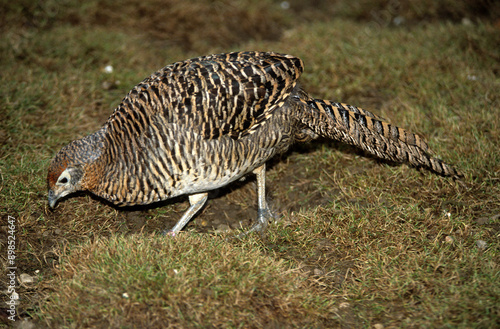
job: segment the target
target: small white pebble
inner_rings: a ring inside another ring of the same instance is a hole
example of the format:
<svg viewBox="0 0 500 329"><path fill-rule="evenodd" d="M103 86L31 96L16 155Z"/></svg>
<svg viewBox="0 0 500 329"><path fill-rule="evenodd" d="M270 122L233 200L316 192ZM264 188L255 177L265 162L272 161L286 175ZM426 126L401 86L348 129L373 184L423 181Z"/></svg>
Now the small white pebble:
<svg viewBox="0 0 500 329"><path fill-rule="evenodd" d="M393 23L397 26L398 26L404 23L405 21L404 17L400 16L396 16L393 20Z"/></svg>
<svg viewBox="0 0 500 329"><path fill-rule="evenodd" d="M104 68L104 72L107 73L112 73L113 71L113 67L110 65L108 65Z"/></svg>
<svg viewBox="0 0 500 329"><path fill-rule="evenodd" d="M324 272L320 269L317 268L313 270L314 275L318 276L323 275Z"/></svg>
<svg viewBox="0 0 500 329"><path fill-rule="evenodd" d="M122 294L122 297L128 299L129 298L129 294L125 292Z"/></svg>
<svg viewBox="0 0 500 329"><path fill-rule="evenodd" d="M37 274L41 271L37 269L36 271L35 269L35 274Z"/></svg>
<svg viewBox="0 0 500 329"><path fill-rule="evenodd" d="M454 239L450 236L446 236L445 238L445 242L447 243L451 243L450 244L454 242Z"/></svg>
<svg viewBox="0 0 500 329"><path fill-rule="evenodd" d="M177 269L173 269L174 273L177 275L179 272Z"/></svg>
<svg viewBox="0 0 500 329"><path fill-rule="evenodd" d="M478 240L477 239L476 244L479 249L486 249L487 245L486 241L482 240Z"/></svg>
<svg viewBox="0 0 500 329"><path fill-rule="evenodd" d="M231 227L230 229L229 225L225 224L221 224L219 225L218 225L215 231L215 232L219 233L223 233L231 231Z"/></svg>
<svg viewBox="0 0 500 329"><path fill-rule="evenodd" d="M449 219L451 217L451 213L449 212L447 212L446 215Z"/></svg>
<svg viewBox="0 0 500 329"><path fill-rule="evenodd" d="M22 273L21 275L20 273L19 279L20 283L25 284L29 284L34 282L34 280L32 276L26 273Z"/></svg>
<svg viewBox="0 0 500 329"><path fill-rule="evenodd" d="M290 8L290 3L287 1L282 1L280 5L282 9L286 10Z"/></svg>

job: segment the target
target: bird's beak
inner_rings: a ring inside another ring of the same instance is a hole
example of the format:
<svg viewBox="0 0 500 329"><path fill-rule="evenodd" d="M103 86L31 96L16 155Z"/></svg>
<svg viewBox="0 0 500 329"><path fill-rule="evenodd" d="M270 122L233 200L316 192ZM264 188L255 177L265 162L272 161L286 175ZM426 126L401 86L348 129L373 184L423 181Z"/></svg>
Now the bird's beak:
<svg viewBox="0 0 500 329"><path fill-rule="evenodd" d="M48 201L50 208L54 208L57 202L58 198L58 197L54 191L53 190L49 190L48 197Z"/></svg>

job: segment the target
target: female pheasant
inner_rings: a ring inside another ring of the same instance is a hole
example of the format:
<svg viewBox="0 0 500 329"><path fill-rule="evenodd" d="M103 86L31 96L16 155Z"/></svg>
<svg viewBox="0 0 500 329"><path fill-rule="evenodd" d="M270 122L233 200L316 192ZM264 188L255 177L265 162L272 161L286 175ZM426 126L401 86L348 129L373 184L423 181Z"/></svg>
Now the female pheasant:
<svg viewBox="0 0 500 329"><path fill-rule="evenodd" d="M296 141L306 141L322 136L354 145L382 159L407 163L415 167L422 167L440 175L459 178L463 175L453 167L432 156L427 144L421 137L386 122L376 115L359 108L340 103L312 98L296 85L303 70L303 62L297 57L269 52L238 52L200 57L169 65L151 75L131 90L100 130L62 148L52 161L48 170L48 198L50 207L54 207L58 200L76 191L88 191L119 206L144 205L182 195L188 195L191 206L171 230L174 234L182 229L206 202L208 191L224 186L251 172L257 174L258 204L258 219L252 230L264 230L270 215L265 200L265 162L277 154L284 152Z"/></svg>

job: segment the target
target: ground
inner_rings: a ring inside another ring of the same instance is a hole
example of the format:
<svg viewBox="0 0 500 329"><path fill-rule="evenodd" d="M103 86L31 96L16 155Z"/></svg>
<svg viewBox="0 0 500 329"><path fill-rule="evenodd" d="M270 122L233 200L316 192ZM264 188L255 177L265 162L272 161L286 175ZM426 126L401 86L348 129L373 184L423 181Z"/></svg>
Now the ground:
<svg viewBox="0 0 500 329"><path fill-rule="evenodd" d="M0 123L0 259L5 268L15 265L15 290L19 295L14 322L8 319L10 306L0 305L0 327L194 327L260 327L361 328L434 327L491 328L499 323L500 199L499 114L500 100L499 6L487 1L465 1L459 4L442 1L316 1L314 6L305 6L302 1L277 2L269 1L127 1L118 6L113 1L95 0L82 7L77 1L21 2L0 4L0 52L1 60ZM49 161L62 146L99 128L128 91L150 73L171 62L197 56L237 50L269 50L297 55L304 60L306 68L300 83L312 96L346 102L374 111L395 124L425 136L439 157L464 171L463 183L405 166L380 161L344 144L323 139L297 146L268 162L267 199L276 219L264 234L235 239L240 229L248 228L256 217L256 184L253 175L211 193L207 205L176 238L167 238L160 233L173 226L188 206L187 198L181 197L148 207L120 209L84 192L66 199L53 210L47 205L46 174ZM9 269L0 279L3 303L11 299ZM15 237L15 260L9 264L9 236Z"/></svg>

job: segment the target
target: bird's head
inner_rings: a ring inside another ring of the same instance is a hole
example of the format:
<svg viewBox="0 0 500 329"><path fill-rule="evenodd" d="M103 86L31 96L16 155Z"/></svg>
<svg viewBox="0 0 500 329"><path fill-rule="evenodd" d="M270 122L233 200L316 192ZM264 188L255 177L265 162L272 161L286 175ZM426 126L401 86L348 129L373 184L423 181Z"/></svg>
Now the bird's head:
<svg viewBox="0 0 500 329"><path fill-rule="evenodd" d="M82 176L83 178L84 168L80 165L76 164L67 154L67 148L63 148L52 161L49 167L47 179L48 189L48 199L50 208L54 208L58 200L72 193L80 190Z"/></svg>
<svg viewBox="0 0 500 329"><path fill-rule="evenodd" d="M48 194L48 200L50 208L54 208L58 200L70 194L75 192L89 189L89 175L87 173L101 153L100 151L102 144L90 135L89 137L74 141L62 148L52 161L49 167L47 176Z"/></svg>

